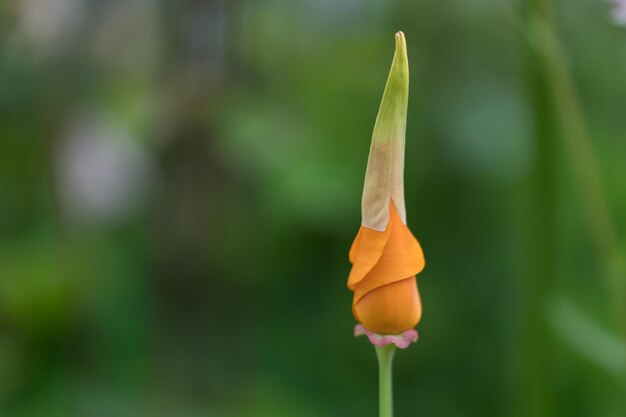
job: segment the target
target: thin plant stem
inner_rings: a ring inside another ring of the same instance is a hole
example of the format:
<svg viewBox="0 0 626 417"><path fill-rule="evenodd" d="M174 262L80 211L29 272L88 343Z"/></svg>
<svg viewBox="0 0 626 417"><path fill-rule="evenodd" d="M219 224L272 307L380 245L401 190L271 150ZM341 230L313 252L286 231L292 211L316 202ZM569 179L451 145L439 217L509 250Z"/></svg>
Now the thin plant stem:
<svg viewBox="0 0 626 417"><path fill-rule="evenodd" d="M396 348L394 344L390 344L382 347L376 347L376 351L379 365L379 417L393 417L393 397L392 374L392 367L393 359Z"/></svg>
<svg viewBox="0 0 626 417"><path fill-rule="evenodd" d="M626 259L623 249L621 239L617 231L601 176L601 172L593 149L591 136L581 101L576 90L562 42L558 35L555 20L546 11L552 9L552 0L531 0L535 7L531 9L529 32L530 45L538 56L539 69L545 78L547 89L551 96L555 119L563 137L576 177L582 200L582 205L587 217L587 224L596 254L603 269L602 274L617 328L622 335L626 335ZM626 381L622 381L626 387Z"/></svg>
<svg viewBox="0 0 626 417"><path fill-rule="evenodd" d="M543 69L556 111L556 118L568 149L582 198L582 203L588 219L588 228L596 251L596 255L604 269L603 274L610 299L616 324L622 334L626 334L626 279L624 275L624 257L605 191L582 106L572 79L562 43L557 35L554 21L535 13L531 22L531 44L540 56ZM549 5L551 0L541 0Z"/></svg>
<svg viewBox="0 0 626 417"><path fill-rule="evenodd" d="M528 89L531 100L536 158L530 179L528 220L529 224L527 239L528 251L527 272L522 285L522 336L519 341L522 354L520 358L519 403L515 405L516 415L544 416L553 414L552 393L552 386L549 381L550 355L549 333L544 318L544 310L548 296L552 291L556 274L556 236L554 226L556 222L555 204L556 192L556 175L555 162L557 155L554 118L550 100L547 78L544 73L540 55L533 49L528 49ZM531 28L535 16L539 15L546 20L551 20L552 12L550 2L546 0L527 0L526 6L527 25Z"/></svg>

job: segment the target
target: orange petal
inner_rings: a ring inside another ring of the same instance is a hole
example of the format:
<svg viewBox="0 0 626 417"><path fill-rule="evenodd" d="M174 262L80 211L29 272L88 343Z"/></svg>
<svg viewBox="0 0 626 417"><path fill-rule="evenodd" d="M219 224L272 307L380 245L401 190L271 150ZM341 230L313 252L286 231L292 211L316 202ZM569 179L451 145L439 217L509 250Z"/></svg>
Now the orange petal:
<svg viewBox="0 0 626 417"><path fill-rule="evenodd" d="M379 260L388 241L391 235L391 228L389 225L385 231L381 232L361 226L359 232L356 237L349 254L350 260L353 264L348 280L348 288L354 290L357 284L366 276Z"/></svg>
<svg viewBox="0 0 626 417"><path fill-rule="evenodd" d="M353 242L349 252L349 259L350 263L354 263L359 249L360 243L361 234L364 227L362 226L361 226Z"/></svg>
<svg viewBox="0 0 626 417"><path fill-rule="evenodd" d="M351 281L348 286L355 291L354 303L371 291L377 288L415 275L422 271L425 265L425 261L421 247L408 228L401 221L392 203L390 221L387 228L390 232L390 236L374 266L367 271L365 276L356 281L354 286L350 287ZM366 235L362 234L359 245L360 247L365 243ZM361 252L360 250L357 255L357 260Z"/></svg>
<svg viewBox="0 0 626 417"><path fill-rule="evenodd" d="M421 319L422 307L415 276L377 288L368 293L353 305L353 313L355 317L366 329L382 335L399 334L416 326Z"/></svg>

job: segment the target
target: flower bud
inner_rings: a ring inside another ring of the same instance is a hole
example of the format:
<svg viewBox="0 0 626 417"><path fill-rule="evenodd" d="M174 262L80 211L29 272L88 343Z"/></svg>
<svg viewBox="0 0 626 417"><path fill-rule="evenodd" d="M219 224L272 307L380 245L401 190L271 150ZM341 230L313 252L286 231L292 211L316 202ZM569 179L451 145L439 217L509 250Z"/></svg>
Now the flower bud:
<svg viewBox="0 0 626 417"><path fill-rule="evenodd" d="M396 49L374 129L365 179L362 203L362 224L350 251L350 260L353 265L348 280L348 286L354 293L352 310L355 317L367 330L381 334L398 334L413 328L421 318L422 308L415 277L424 267L424 256L421 247L406 225L403 177L406 117L408 101L408 62L405 39L401 31L396 36Z"/></svg>

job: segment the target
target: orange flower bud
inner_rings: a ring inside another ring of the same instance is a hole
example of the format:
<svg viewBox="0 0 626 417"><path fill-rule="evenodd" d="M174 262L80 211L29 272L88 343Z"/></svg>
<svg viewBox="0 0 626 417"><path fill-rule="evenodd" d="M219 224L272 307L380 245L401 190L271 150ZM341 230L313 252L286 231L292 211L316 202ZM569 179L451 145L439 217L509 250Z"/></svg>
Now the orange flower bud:
<svg viewBox="0 0 626 417"><path fill-rule="evenodd" d="M362 224L350 251L350 260L353 265L348 280L348 286L354 293L352 310L355 317L367 330L381 334L399 334L411 329L418 323L421 317L422 309L415 276L424 268L425 263L421 247L406 225L403 182L405 128L408 99L408 63L404 35L400 31L396 36L396 51L374 129L364 188L362 204Z"/></svg>

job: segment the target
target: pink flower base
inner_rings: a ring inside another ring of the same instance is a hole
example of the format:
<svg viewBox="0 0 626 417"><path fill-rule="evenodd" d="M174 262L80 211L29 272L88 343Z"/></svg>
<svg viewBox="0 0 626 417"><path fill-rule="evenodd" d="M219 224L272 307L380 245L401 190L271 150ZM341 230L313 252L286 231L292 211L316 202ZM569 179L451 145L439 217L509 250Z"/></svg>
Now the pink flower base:
<svg viewBox="0 0 626 417"><path fill-rule="evenodd" d="M357 324L354 329L354 336L366 335L372 344L379 347L385 346L392 343L397 347L401 349L405 349L412 343L418 342L418 333L414 328L397 335L382 335L369 331L361 324Z"/></svg>

